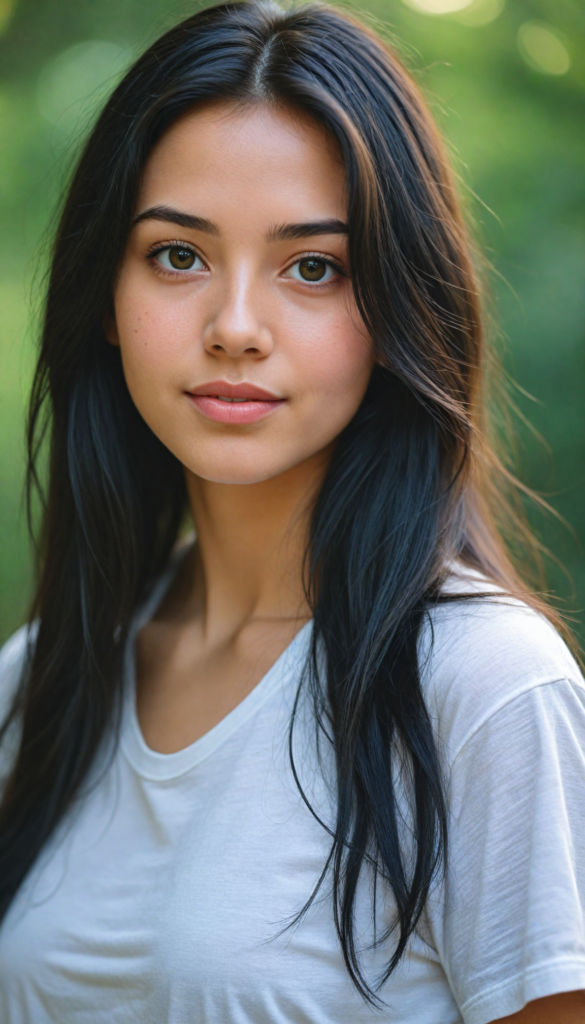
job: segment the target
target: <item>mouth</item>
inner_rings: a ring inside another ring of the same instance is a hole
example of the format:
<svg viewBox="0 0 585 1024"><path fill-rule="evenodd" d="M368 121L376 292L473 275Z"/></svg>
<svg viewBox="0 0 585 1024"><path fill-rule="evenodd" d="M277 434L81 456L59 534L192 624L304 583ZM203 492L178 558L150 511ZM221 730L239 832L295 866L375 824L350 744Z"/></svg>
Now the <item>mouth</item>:
<svg viewBox="0 0 585 1024"><path fill-rule="evenodd" d="M214 381L188 391L186 394L194 406L208 419L235 425L255 422L268 416L284 404L286 400L256 385L244 382L233 384L226 381Z"/></svg>
<svg viewBox="0 0 585 1024"><path fill-rule="evenodd" d="M237 398L229 397L221 395L217 395L208 397L215 397L217 400L230 403L241 403L246 402L252 400L247 398Z"/></svg>

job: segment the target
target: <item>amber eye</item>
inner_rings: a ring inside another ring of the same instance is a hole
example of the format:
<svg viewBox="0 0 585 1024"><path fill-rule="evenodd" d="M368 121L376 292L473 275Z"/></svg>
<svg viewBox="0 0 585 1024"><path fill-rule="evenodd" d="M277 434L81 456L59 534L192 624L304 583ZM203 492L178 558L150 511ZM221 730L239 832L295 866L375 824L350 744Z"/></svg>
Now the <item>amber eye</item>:
<svg viewBox="0 0 585 1024"><path fill-rule="evenodd" d="M196 259L196 255L192 250L176 246L168 249L168 258L169 262L174 269L181 270L191 269Z"/></svg>
<svg viewBox="0 0 585 1024"><path fill-rule="evenodd" d="M300 274L304 280L313 282L322 280L328 270L328 265L322 260L312 257L308 257L299 261L298 265Z"/></svg>

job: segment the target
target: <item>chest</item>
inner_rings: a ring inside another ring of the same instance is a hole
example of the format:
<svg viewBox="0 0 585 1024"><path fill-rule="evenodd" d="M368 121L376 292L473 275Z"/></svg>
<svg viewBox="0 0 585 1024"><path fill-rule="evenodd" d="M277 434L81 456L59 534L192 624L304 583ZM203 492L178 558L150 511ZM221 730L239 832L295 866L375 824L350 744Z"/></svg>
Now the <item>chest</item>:
<svg viewBox="0 0 585 1024"><path fill-rule="evenodd" d="M327 886L305 916L289 927L312 893L330 850L328 835L305 807L289 770L285 738L241 732L222 748L222 756L210 759L181 779L153 781L141 777L119 756L17 898L0 935L0 991L6 1003L0 1016L7 1024L88 1022L196 1024L240 1024L308 1022L318 1024L387 1020L367 1007L351 983L341 956ZM424 950L413 948L409 962L392 983L403 1007L397 1024L426 1021L417 1008L421 976L432 983L447 1008L441 1021L457 1021L442 970ZM312 798L323 815L328 813L329 796L310 769L304 773ZM367 967L376 973L383 961L371 955ZM369 907L364 899L362 933L366 935Z"/></svg>
<svg viewBox="0 0 585 1024"><path fill-rule="evenodd" d="M206 636L200 622L175 623L155 618L147 623L136 638L134 671L138 719L143 736L151 749L168 755L187 747L205 735L232 712L269 672L300 630L305 620L287 619L252 620L236 635Z"/></svg>

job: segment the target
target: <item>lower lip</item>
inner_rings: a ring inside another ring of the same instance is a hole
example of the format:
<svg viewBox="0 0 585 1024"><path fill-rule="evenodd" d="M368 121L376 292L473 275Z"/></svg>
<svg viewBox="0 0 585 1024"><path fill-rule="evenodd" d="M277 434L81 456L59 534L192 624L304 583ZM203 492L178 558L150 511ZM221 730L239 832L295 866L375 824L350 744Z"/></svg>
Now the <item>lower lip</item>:
<svg viewBox="0 0 585 1024"><path fill-rule="evenodd" d="M210 396L188 394L188 397L201 413L209 419L219 422L235 425L253 423L267 417L283 404L285 400L253 400L242 402L225 402Z"/></svg>

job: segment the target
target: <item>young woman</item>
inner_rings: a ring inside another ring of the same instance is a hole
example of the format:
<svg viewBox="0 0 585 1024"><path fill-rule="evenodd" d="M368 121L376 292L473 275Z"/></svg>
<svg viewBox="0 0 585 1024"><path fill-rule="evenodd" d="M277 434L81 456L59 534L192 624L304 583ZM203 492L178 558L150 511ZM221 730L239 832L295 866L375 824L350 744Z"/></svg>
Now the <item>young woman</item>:
<svg viewBox="0 0 585 1024"><path fill-rule="evenodd" d="M320 6L283 11L269 4L235 3L205 10L172 29L140 58L115 91L91 134L68 194L57 235L30 420L31 482L45 424L50 428L49 486L44 511L39 580L30 625L12 637L1 655L3 794L0 818L0 1018L4 1024L220 1024L366 1024L485 1024L497 1020L574 1024L585 1015L585 688L543 602L527 595L499 535L501 478L486 439L481 318L476 279L444 151L417 89L393 53L345 14Z"/></svg>

